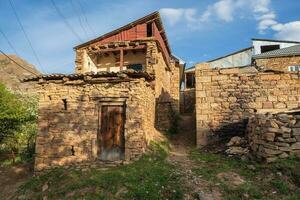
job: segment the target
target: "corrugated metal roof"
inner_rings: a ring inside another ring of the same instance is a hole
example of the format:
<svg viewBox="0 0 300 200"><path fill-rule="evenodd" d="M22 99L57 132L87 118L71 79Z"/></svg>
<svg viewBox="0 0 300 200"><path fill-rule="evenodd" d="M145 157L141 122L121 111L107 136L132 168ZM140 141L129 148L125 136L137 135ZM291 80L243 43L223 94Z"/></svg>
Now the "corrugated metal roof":
<svg viewBox="0 0 300 200"><path fill-rule="evenodd" d="M279 49L271 51L256 55L253 56L254 59L271 58L272 57L280 57L291 56L300 55L300 45L295 45L290 47Z"/></svg>
<svg viewBox="0 0 300 200"><path fill-rule="evenodd" d="M259 38L252 38L252 41L264 41L273 42L288 43L300 43L299 41L295 41L283 40L267 39Z"/></svg>
<svg viewBox="0 0 300 200"><path fill-rule="evenodd" d="M207 61L206 62L210 63L211 62L222 59L223 58L229 57L229 56L233 55L246 51L250 50L254 47L249 47L242 49L228 54L220 57L218 57L214 59Z"/></svg>

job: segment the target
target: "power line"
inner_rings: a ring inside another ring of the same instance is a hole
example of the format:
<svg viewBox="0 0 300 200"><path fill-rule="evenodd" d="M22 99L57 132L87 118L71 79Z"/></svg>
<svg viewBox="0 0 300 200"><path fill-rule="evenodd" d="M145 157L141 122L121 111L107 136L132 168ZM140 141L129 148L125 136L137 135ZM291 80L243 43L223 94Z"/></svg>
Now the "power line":
<svg viewBox="0 0 300 200"><path fill-rule="evenodd" d="M29 70L25 67L16 62L16 61L6 54L0 49L0 53L7 57L7 58L13 62L18 66L27 71L37 76L38 76L40 75L36 73Z"/></svg>
<svg viewBox="0 0 300 200"><path fill-rule="evenodd" d="M74 0L70 0L72 7L75 13L77 14L79 23L82 29L85 34L86 38L88 38L88 34L86 30L83 25L81 17L79 13L80 12L76 12L78 11L73 1Z"/></svg>
<svg viewBox="0 0 300 200"><path fill-rule="evenodd" d="M74 35L80 42L84 42L83 41L80 36L79 36L68 22L64 15L63 15L57 6L54 0L51 0L52 3L56 11L63 20L65 24L70 30Z"/></svg>
<svg viewBox="0 0 300 200"><path fill-rule="evenodd" d="M78 0L78 3L82 13L86 22L87 26L91 31L95 38L96 36L96 34L94 30L90 25L87 18L85 11L83 8L82 4L81 4L80 0Z"/></svg>
<svg viewBox="0 0 300 200"><path fill-rule="evenodd" d="M41 63L37 55L36 51L35 51L31 42L24 28L23 24L22 24L20 19L13 4L12 0L9 0L10 5L18 22L21 28L23 33L24 33L25 37L28 42L31 49L33 53L35 58L37 61L39 65L42 70L43 71L44 71Z"/></svg>
<svg viewBox="0 0 300 200"><path fill-rule="evenodd" d="M9 45L16 55L20 57L17 51L12 44L4 32L0 29L0 32Z"/></svg>

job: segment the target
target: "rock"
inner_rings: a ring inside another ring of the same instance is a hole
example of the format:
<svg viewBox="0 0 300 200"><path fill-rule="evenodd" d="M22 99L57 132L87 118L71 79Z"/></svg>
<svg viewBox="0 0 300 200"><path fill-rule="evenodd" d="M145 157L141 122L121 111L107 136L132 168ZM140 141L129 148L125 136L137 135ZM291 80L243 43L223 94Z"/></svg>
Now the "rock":
<svg viewBox="0 0 300 200"><path fill-rule="evenodd" d="M292 144L291 147L292 150L300 150L300 142L299 142Z"/></svg>
<svg viewBox="0 0 300 200"><path fill-rule="evenodd" d="M291 133L292 129L290 128L289 128L282 126L281 129L284 133Z"/></svg>
<svg viewBox="0 0 300 200"><path fill-rule="evenodd" d="M279 150L270 149L266 148L263 148L262 151L263 153L271 155L277 155L281 153L283 153Z"/></svg>
<svg viewBox="0 0 300 200"><path fill-rule="evenodd" d="M279 128L274 128L270 127L266 129L267 132L280 133L282 134L283 132L283 130Z"/></svg>
<svg viewBox="0 0 300 200"><path fill-rule="evenodd" d="M280 158L286 158L290 156L288 154L284 152L285 153L280 154L279 157Z"/></svg>
<svg viewBox="0 0 300 200"><path fill-rule="evenodd" d="M249 152L248 148L244 148L235 146L232 146L228 148L225 152L230 155L243 155Z"/></svg>
<svg viewBox="0 0 300 200"><path fill-rule="evenodd" d="M289 122L289 116L286 114L278 114L277 116L280 121L285 123L288 122Z"/></svg>
<svg viewBox="0 0 300 200"><path fill-rule="evenodd" d="M279 147L279 150L281 151L285 151L288 152L293 150L289 147Z"/></svg>
<svg viewBox="0 0 300 200"><path fill-rule="evenodd" d="M293 128L292 131L293 136L300 136L300 128Z"/></svg>
<svg viewBox="0 0 300 200"><path fill-rule="evenodd" d="M270 163L275 161L279 158L275 157L268 157L265 159L267 163Z"/></svg>
<svg viewBox="0 0 300 200"><path fill-rule="evenodd" d="M45 184L44 184L42 188L42 192L46 192L44 191L48 190L49 187L47 183Z"/></svg>
<svg viewBox="0 0 300 200"><path fill-rule="evenodd" d="M300 121L299 121L295 124L294 125L293 127L300 128Z"/></svg>
<svg viewBox="0 0 300 200"><path fill-rule="evenodd" d="M273 144L267 143L263 143L263 146L270 149L277 150L278 150L278 146L277 146Z"/></svg>
<svg viewBox="0 0 300 200"><path fill-rule="evenodd" d="M248 169L252 170L256 170L256 167L253 165L247 165Z"/></svg>
<svg viewBox="0 0 300 200"><path fill-rule="evenodd" d="M280 147L289 147L290 145L288 143L276 142L274 144Z"/></svg>
<svg viewBox="0 0 300 200"><path fill-rule="evenodd" d="M243 142L244 144L244 139L240 137L236 136L234 136L234 138L233 136L227 144L227 146L237 146L242 144Z"/></svg>
<svg viewBox="0 0 300 200"><path fill-rule="evenodd" d="M264 134L264 138L268 141L269 141L273 142L275 137L275 133L269 132L268 132Z"/></svg>
<svg viewBox="0 0 300 200"><path fill-rule="evenodd" d="M276 124L276 120L272 119L274 120L270 120L269 122L271 127L276 128L278 129L279 127L277 123Z"/></svg>
<svg viewBox="0 0 300 200"><path fill-rule="evenodd" d="M217 177L222 181L226 183L229 187L233 187L234 188L245 183L246 182L243 177L242 178L239 174L232 172L224 172L217 174Z"/></svg>
<svg viewBox="0 0 300 200"><path fill-rule="evenodd" d="M16 198L19 200L25 200L26 198L26 196L25 195L21 195Z"/></svg>

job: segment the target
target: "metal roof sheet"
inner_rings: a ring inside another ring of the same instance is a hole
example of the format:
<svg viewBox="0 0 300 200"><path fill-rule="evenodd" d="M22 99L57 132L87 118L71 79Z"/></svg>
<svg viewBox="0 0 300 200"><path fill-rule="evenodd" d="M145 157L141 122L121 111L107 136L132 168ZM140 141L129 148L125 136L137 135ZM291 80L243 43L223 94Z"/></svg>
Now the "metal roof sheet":
<svg viewBox="0 0 300 200"><path fill-rule="evenodd" d="M261 54L255 55L252 57L255 59L269 58L274 57L280 57L291 56L300 55L300 45L296 45L294 46L293 46L285 48L275 50L266 52Z"/></svg>

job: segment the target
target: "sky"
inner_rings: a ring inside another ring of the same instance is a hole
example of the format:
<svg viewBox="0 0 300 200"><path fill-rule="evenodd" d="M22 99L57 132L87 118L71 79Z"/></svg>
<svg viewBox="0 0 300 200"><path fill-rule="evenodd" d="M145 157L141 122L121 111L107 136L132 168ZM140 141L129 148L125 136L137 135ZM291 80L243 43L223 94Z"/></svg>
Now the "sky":
<svg viewBox="0 0 300 200"><path fill-rule="evenodd" d="M184 60L190 66L251 46L251 38L262 38L300 41L300 0L294 0L125 0L38 0L0 0L0 49L8 54L16 54L32 64L43 73L74 73L75 57L74 46L90 40L155 11L160 11L171 48L173 54ZM19 17L20 24L15 16Z"/></svg>

